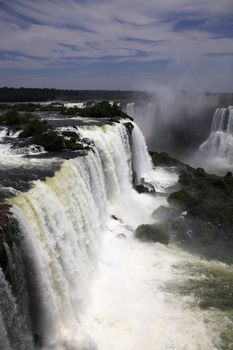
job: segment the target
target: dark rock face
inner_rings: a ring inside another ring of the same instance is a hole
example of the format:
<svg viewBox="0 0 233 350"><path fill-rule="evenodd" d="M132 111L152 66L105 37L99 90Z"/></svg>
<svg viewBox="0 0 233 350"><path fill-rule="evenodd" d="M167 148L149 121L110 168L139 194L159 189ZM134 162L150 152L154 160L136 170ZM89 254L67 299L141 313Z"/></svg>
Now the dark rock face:
<svg viewBox="0 0 233 350"><path fill-rule="evenodd" d="M157 224L150 225L148 224L143 224L145 225L140 225L136 230L135 234L136 238L137 238L143 241L149 241L158 242L164 244L168 244L170 239L170 237L166 226L165 225Z"/></svg>
<svg viewBox="0 0 233 350"><path fill-rule="evenodd" d="M142 184L138 184L140 185L135 185L135 188L138 193L155 193L155 190L153 186L148 184L149 185Z"/></svg>
<svg viewBox="0 0 233 350"><path fill-rule="evenodd" d="M15 220L10 212L10 205L2 203L1 205L0 203L0 265L3 269L4 270L6 268L7 264L7 256L4 244L5 242L9 244L9 246L12 245L15 239L17 229Z"/></svg>
<svg viewBox="0 0 233 350"><path fill-rule="evenodd" d="M128 123L124 123L125 126L127 130L131 135L132 133L132 129L133 131L134 125L130 122L126 122Z"/></svg>
<svg viewBox="0 0 233 350"><path fill-rule="evenodd" d="M138 193L154 193L156 192L154 186L152 184L145 181L144 178L142 178L140 183L135 183L134 187Z"/></svg>

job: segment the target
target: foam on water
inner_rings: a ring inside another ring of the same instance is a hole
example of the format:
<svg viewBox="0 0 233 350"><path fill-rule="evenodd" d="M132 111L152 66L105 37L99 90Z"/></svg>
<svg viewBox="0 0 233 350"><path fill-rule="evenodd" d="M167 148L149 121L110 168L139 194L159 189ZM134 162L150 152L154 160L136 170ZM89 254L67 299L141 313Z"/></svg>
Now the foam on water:
<svg viewBox="0 0 233 350"><path fill-rule="evenodd" d="M119 224L110 222L108 235L104 238L99 266L92 289L92 296L89 309L82 319L82 330L92 337L97 349L106 350L110 349L117 350L139 350L143 349L148 350L154 349L163 350L167 349L212 350L220 348L220 327L224 326L219 316L218 326L213 326L213 313L203 312L191 305L192 297L183 298L179 295L168 292L164 289L165 284L171 281L175 284L177 276L174 272L174 265L186 263L192 261L193 257L178 250L170 247L165 247L159 244L153 244L141 243L132 238L132 234ZM125 239L119 236L120 233L125 235ZM179 275L178 280L184 277Z"/></svg>

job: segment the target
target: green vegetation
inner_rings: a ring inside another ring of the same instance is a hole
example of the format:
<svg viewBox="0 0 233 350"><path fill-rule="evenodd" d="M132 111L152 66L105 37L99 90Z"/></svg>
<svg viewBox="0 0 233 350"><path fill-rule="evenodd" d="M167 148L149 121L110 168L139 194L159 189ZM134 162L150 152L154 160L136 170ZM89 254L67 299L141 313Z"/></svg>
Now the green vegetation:
<svg viewBox="0 0 233 350"><path fill-rule="evenodd" d="M168 153L164 152L161 152L151 151L149 152L152 159L152 161L155 166L182 166L185 164L176 159L171 157Z"/></svg>
<svg viewBox="0 0 233 350"><path fill-rule="evenodd" d="M20 112L26 112L31 113L40 111L43 112L60 112L64 109L67 109L62 105L64 104L53 104L55 103L48 104L30 103L24 103L20 104L0 104L0 110L12 110Z"/></svg>
<svg viewBox="0 0 233 350"><path fill-rule="evenodd" d="M33 135L33 139L34 143L39 145L43 146L46 151L55 152L57 152L63 150L65 147L64 141L63 137L56 132L54 131L45 131L47 132L37 133Z"/></svg>
<svg viewBox="0 0 233 350"><path fill-rule="evenodd" d="M58 132L54 131L50 125L45 121L41 121L37 119L30 113L26 113L22 114L15 110L10 110L5 113L2 119L2 123L8 126L12 126L22 128L22 132L20 133L19 137L24 138L31 138L32 143L34 143L38 145L43 146L46 151L60 151L64 148L64 144L63 137L58 134Z"/></svg>
<svg viewBox="0 0 233 350"><path fill-rule="evenodd" d="M105 101L103 101L90 106L89 104L85 109L73 108L66 108L60 105L48 105L46 106L29 104L11 105L4 105L6 112L1 118L0 121L3 125L23 130L18 137L25 138L30 138L31 142L44 147L45 151L57 152L64 149L75 150L79 150L88 149L88 147L83 145L80 141L80 137L77 133L70 131L65 131L61 133L57 131L46 121L40 121L32 112L56 110L59 114L78 115L85 117L98 118L107 118L110 120L116 120L120 118L127 118L128 116L122 112L116 103L112 105ZM127 125L128 129L131 126Z"/></svg>
<svg viewBox="0 0 233 350"><path fill-rule="evenodd" d="M181 184L182 190L171 194L168 199L168 202L172 204L177 204L187 210L189 215L196 217L205 221L209 221L218 225L231 226L233 227L233 176L229 171L223 178L216 175L206 173L203 169L199 168L195 169L187 166L186 168L181 171L179 178L179 183Z"/></svg>
<svg viewBox="0 0 233 350"><path fill-rule="evenodd" d="M84 117L97 118L110 118L119 117L126 118L128 117L126 113L122 112L116 102L112 105L107 101L102 101L92 106L88 106L80 111L80 115Z"/></svg>
<svg viewBox="0 0 233 350"><path fill-rule="evenodd" d="M114 102L112 106L108 101L103 101L91 105L87 103L86 107L82 108L74 107L68 108L61 104L55 104L53 103L44 105L40 104L35 104L31 103L25 104L17 104L13 105L5 104L0 104L0 110L7 110L8 118L5 113L5 117L7 117L8 125L18 124L22 123L20 118L24 118L17 112L27 112L27 115L34 112L56 112L62 115L72 116L77 115L84 117L95 118L110 118L108 119L117 118L128 118L133 119L126 114L127 113L122 112L119 106ZM11 123L11 119L14 121Z"/></svg>
<svg viewBox="0 0 233 350"><path fill-rule="evenodd" d="M47 130L51 128L49 125L46 121L41 121L34 118L32 120L31 118L27 125L26 126L23 131L20 135L20 137L35 137L33 136L44 134L42 133L49 131Z"/></svg>
<svg viewBox="0 0 233 350"><path fill-rule="evenodd" d="M3 120L1 121L7 125L11 125L9 126L24 124L29 122L33 119L33 115L30 113L21 114L17 111L15 110L8 110L5 114L1 120Z"/></svg>
<svg viewBox="0 0 233 350"><path fill-rule="evenodd" d="M137 100L138 96L145 98L146 94L142 92L113 90L64 90L54 89L20 88L12 88L4 87L0 89L0 102L30 102L53 101L85 101L92 100L96 101L103 100Z"/></svg>
<svg viewBox="0 0 233 350"><path fill-rule="evenodd" d="M171 194L168 199L169 204L176 205L176 204L183 210L187 210L196 206L197 204L198 206L198 199L193 195L184 190L180 190Z"/></svg>
<svg viewBox="0 0 233 350"><path fill-rule="evenodd" d="M119 106L115 103L114 102L112 106L108 101L103 101L93 104L95 105L91 105L87 104L88 105L84 108L80 108L76 107L71 108L59 107L60 113L64 115L78 115L83 117L96 118L113 118L117 117L124 118L129 118L129 117L126 113L122 112Z"/></svg>
<svg viewBox="0 0 233 350"><path fill-rule="evenodd" d="M162 207L153 212L152 216L157 220L169 222L171 232L181 241L195 241L207 246L211 244L215 244L218 241L224 242L233 241L233 177L231 172L227 172L225 176L220 176L206 173L204 169L200 168L196 169L176 160L165 153L150 152L154 165L171 166L178 166L180 174L179 177L179 190L170 194L168 198L168 202L171 206L170 208ZM181 213L185 211L186 215L182 216Z"/></svg>

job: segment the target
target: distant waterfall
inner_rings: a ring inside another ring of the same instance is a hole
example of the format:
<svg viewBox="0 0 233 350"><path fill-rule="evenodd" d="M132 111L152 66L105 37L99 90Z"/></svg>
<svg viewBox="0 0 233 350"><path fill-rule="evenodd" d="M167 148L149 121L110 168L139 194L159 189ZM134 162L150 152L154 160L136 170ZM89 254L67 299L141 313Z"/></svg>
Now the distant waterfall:
<svg viewBox="0 0 233 350"><path fill-rule="evenodd" d="M130 116L134 118L134 116L135 110L134 112L135 103L133 102L131 103L127 103L126 108L126 113Z"/></svg>
<svg viewBox="0 0 233 350"><path fill-rule="evenodd" d="M215 158L224 159L229 162L233 162L233 107L229 106L228 108L219 108L215 111L212 122L211 129L208 139L200 145L199 149L199 153L204 156Z"/></svg>

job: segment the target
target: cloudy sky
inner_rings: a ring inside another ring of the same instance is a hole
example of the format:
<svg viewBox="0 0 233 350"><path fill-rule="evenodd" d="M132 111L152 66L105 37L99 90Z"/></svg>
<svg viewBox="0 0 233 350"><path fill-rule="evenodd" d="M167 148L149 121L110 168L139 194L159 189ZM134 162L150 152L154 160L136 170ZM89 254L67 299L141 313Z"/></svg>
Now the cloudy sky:
<svg viewBox="0 0 233 350"><path fill-rule="evenodd" d="M99 0L0 0L0 86L49 87L87 89L105 88L120 89L137 89L152 88L156 85L170 86L178 88L215 91L233 91L233 0Z"/></svg>

